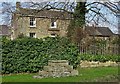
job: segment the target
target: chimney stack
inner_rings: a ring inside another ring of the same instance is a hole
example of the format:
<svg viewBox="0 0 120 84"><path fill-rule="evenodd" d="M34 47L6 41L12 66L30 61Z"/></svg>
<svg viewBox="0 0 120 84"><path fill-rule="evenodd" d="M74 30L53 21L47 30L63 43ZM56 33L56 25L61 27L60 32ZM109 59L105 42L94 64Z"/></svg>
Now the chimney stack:
<svg viewBox="0 0 120 84"><path fill-rule="evenodd" d="M21 8L20 2L16 2L16 10L19 11L20 6Z"/></svg>

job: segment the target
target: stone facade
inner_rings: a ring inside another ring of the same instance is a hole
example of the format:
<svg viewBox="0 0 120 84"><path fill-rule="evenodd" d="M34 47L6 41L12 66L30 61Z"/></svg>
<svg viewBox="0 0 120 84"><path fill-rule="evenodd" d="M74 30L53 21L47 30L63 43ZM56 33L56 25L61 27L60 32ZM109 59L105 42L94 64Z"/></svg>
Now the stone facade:
<svg viewBox="0 0 120 84"><path fill-rule="evenodd" d="M47 10L39 11L40 12L38 13L33 12L35 13L30 12L33 11L37 11L39 10L28 9L22 8L20 7L20 3L17 3L16 5L17 9L16 7L16 11L17 12L13 13L12 22L12 39L18 38L17 37L21 34L25 35L23 36L28 36L29 38L30 34L31 33L35 33L35 38L41 38L53 35L58 36L66 36L68 25L69 27L70 20L71 18L67 16L71 16L71 14L64 12L51 10ZM35 26L31 27L30 24L30 18L33 17L34 17L35 21ZM55 28L51 28L52 19L53 20L57 23L55 24L56 26Z"/></svg>
<svg viewBox="0 0 120 84"><path fill-rule="evenodd" d="M89 36L90 39L94 39L105 40L110 40L110 36L111 38L114 34L110 29L109 27L101 27L97 26L99 27L91 26L86 26L85 29L87 36Z"/></svg>
<svg viewBox="0 0 120 84"><path fill-rule="evenodd" d="M3 36L7 38L8 39L10 39L10 33L11 35L10 28L10 27L6 25L0 25L0 36L2 37Z"/></svg>
<svg viewBox="0 0 120 84"><path fill-rule="evenodd" d="M70 76L74 76L78 75L78 71L73 69L73 66L70 66L67 60L49 60L48 65L49 66L44 66L43 71L39 71L39 75L37 76L32 76L35 78L41 78L54 77L63 77Z"/></svg>

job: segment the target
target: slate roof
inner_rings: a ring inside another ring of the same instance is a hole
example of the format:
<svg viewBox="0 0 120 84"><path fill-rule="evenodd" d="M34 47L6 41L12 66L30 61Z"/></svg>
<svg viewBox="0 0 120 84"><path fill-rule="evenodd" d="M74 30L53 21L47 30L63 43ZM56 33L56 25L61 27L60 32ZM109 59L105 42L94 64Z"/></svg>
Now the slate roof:
<svg viewBox="0 0 120 84"><path fill-rule="evenodd" d="M87 33L91 36L95 35L95 36L108 37L114 35L112 31L107 27L97 27L87 26L85 29Z"/></svg>
<svg viewBox="0 0 120 84"><path fill-rule="evenodd" d="M0 25L0 35L4 36L5 35L10 35L9 28L7 25Z"/></svg>
<svg viewBox="0 0 120 84"><path fill-rule="evenodd" d="M71 12L56 10L58 11L54 10L50 10L46 9L42 10L33 9L23 8L19 8L19 11L16 11L16 13L26 16L32 16L44 18L51 18L64 19L70 19L74 16L73 15Z"/></svg>

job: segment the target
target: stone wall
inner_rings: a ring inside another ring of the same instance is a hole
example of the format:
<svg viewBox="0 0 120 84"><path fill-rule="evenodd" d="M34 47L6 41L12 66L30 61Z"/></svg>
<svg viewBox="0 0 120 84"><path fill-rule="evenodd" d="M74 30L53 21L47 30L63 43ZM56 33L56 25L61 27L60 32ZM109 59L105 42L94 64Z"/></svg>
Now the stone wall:
<svg viewBox="0 0 120 84"><path fill-rule="evenodd" d="M109 66L118 66L118 63L110 61L105 62L93 61L89 62L91 61L81 61L80 66L81 67L98 67L102 66L100 67Z"/></svg>
<svg viewBox="0 0 120 84"><path fill-rule="evenodd" d="M49 66L44 66L44 67L42 71L39 71L39 75L37 76L32 76L35 78L41 78L54 77L60 77L73 76L78 75L78 71L73 69L73 66L70 66L67 60L49 60L48 65Z"/></svg>
<svg viewBox="0 0 120 84"><path fill-rule="evenodd" d="M55 33L57 35L62 36L60 37L66 36L67 32L67 29L70 23L70 20L64 19L57 19L56 22L57 28L50 28L51 20L50 18L40 18L36 17L36 27L30 27L30 17L24 17L26 16L20 17L20 15L16 14L18 15L14 15L13 24L12 22L14 29L14 35L11 36L15 38L14 39L18 37L18 35L22 34L21 33L25 35L23 36L30 36L29 33L34 33L36 34L36 38L41 38L49 36L51 36L52 33Z"/></svg>

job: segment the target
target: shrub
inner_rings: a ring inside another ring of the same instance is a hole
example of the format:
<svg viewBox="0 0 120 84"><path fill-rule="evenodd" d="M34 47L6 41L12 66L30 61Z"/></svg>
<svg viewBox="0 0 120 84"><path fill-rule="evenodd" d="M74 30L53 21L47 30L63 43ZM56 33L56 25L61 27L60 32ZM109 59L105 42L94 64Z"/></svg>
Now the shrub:
<svg viewBox="0 0 120 84"><path fill-rule="evenodd" d="M79 56L79 59L83 60L92 61L98 61L102 62L111 61L119 62L120 56L116 55L99 55L85 54L79 54L78 58Z"/></svg>
<svg viewBox="0 0 120 84"><path fill-rule="evenodd" d="M76 67L79 61L77 55L78 57L78 49L75 44L68 42L70 41L66 38L60 37L52 38L48 37L43 39L38 39L25 37L23 38L19 38L15 40L11 41L10 40L6 42L3 41L2 52L2 73L4 74L13 73L30 72L37 72L43 68L43 66L47 65L48 60L68 60L71 66L72 64L75 68Z"/></svg>

